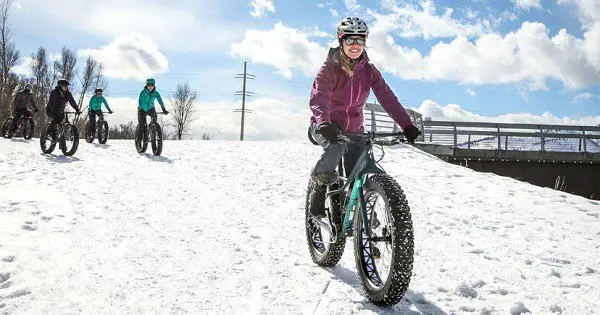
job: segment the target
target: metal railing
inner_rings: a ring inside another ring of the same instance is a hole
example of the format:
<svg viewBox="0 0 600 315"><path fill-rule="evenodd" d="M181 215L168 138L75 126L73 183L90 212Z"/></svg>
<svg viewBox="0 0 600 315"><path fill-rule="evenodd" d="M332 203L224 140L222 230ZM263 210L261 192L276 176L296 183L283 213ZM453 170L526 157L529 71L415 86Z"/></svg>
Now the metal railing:
<svg viewBox="0 0 600 315"><path fill-rule="evenodd" d="M364 116L365 114L365 129L369 130L372 132L394 132L401 131L401 129L389 116L381 105L372 103L367 103L365 106ZM420 131L424 129L422 114L419 113L410 109L407 109L408 114L415 125L419 127ZM422 134L418 140L419 141L424 141L424 135Z"/></svg>
<svg viewBox="0 0 600 315"><path fill-rule="evenodd" d="M600 152L598 141L600 137L600 126L549 125L543 124L491 123L483 122L465 122L433 121L423 121L424 141L451 146L455 148L468 149L538 151L587 152Z"/></svg>

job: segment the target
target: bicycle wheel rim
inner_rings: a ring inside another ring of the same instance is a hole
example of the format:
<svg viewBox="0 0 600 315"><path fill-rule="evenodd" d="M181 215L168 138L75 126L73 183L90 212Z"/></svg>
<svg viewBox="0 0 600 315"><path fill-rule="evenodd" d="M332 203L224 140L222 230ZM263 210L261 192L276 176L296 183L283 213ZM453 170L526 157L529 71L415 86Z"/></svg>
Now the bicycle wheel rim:
<svg viewBox="0 0 600 315"><path fill-rule="evenodd" d="M370 241L364 228L361 224L360 238L362 251L363 268L367 279L366 284L373 290L379 290L384 287L388 279L392 269L392 262L394 261L393 242L393 227L390 213L384 198L377 192L373 191L368 193L365 197L367 215L372 226L372 236L375 237L387 238L387 240L376 242Z"/></svg>

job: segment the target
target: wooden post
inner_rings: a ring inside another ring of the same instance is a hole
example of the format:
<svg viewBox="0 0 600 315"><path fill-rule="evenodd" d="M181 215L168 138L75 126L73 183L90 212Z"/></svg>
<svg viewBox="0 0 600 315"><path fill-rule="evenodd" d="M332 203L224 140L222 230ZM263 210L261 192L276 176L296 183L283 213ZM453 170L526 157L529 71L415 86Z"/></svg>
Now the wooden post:
<svg viewBox="0 0 600 315"><path fill-rule="evenodd" d="M583 132L583 151L584 153L587 152L587 148L586 137L585 130L581 131Z"/></svg>
<svg viewBox="0 0 600 315"><path fill-rule="evenodd" d="M246 76L247 78L246 68L247 62L244 62L243 84L242 97L242 103L241 120L240 141L244 141L244 129L245 111L245 107L246 87Z"/></svg>

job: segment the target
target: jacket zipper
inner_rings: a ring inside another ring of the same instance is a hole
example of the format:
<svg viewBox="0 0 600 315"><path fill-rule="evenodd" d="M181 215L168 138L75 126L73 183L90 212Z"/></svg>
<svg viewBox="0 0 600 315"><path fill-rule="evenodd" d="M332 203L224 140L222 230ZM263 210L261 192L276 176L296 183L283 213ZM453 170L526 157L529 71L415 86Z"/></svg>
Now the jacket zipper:
<svg viewBox="0 0 600 315"><path fill-rule="evenodd" d="M350 82L351 86L350 93L350 103L346 110L346 115L347 117L344 129L344 131L345 133L348 129L350 117L349 115L349 111L353 104L353 77L352 75Z"/></svg>

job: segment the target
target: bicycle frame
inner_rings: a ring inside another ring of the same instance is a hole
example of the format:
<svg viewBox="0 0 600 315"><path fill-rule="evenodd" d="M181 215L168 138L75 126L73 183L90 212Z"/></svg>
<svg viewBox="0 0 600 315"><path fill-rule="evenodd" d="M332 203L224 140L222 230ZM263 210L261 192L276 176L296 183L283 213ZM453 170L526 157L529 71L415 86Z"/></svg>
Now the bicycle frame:
<svg viewBox="0 0 600 315"><path fill-rule="evenodd" d="M355 213L355 206L358 205L362 214L363 222L368 237L371 238L372 234L370 222L367 217L366 202L364 198L363 187L369 174L387 173L382 168L378 166L373 153L373 148L374 134L368 133L364 148L352 170L347 178L340 177L344 183L340 189L327 193L326 198L336 194L344 195L346 190L353 184L349 199L346 206L345 214L342 225L342 229L336 237L339 239L348 235L352 228L352 224ZM343 139L347 142L353 142L348 138ZM399 134L389 134L389 136L395 135ZM341 207L345 206L342 203Z"/></svg>

